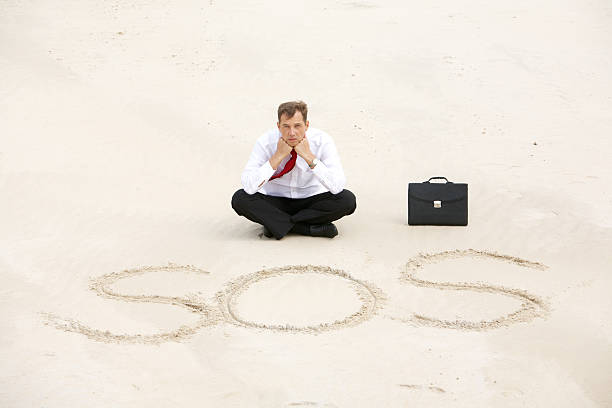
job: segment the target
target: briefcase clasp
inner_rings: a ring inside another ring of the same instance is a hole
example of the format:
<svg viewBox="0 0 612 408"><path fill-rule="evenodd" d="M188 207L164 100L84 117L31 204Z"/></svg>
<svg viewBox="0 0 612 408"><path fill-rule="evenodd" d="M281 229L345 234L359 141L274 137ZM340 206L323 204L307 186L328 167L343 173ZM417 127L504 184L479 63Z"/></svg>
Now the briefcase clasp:
<svg viewBox="0 0 612 408"><path fill-rule="evenodd" d="M434 201L433 202L433 207L436 208L441 208L442 206L442 201L436 201L438 200Z"/></svg>

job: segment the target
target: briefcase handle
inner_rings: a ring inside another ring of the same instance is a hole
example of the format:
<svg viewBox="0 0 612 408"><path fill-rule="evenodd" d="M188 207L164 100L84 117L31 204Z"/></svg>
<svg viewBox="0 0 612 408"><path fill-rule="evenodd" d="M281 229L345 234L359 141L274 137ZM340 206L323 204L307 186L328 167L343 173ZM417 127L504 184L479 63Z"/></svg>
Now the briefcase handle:
<svg viewBox="0 0 612 408"><path fill-rule="evenodd" d="M452 182L451 182L445 177L435 176L437 177L433 177L429 178L430 179L424 182L425 183L429 183L431 180L436 179L443 179L447 182L445 183L450 183L452 184Z"/></svg>

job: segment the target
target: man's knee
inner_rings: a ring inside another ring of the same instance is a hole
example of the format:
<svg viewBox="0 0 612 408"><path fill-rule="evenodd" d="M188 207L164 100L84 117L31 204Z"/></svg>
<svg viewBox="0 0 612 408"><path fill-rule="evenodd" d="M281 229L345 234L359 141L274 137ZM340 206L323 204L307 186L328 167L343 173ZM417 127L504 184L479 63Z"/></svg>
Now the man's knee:
<svg viewBox="0 0 612 408"><path fill-rule="evenodd" d="M337 194L337 198L341 206L345 213L345 215L349 215L353 213L356 209L356 198L354 194L349 190L344 189L344 190Z"/></svg>
<svg viewBox="0 0 612 408"><path fill-rule="evenodd" d="M234 210L240 215L241 215L242 210L244 207L245 202L248 198L250 196L242 189L240 189L235 192L232 197L231 201L231 205Z"/></svg>

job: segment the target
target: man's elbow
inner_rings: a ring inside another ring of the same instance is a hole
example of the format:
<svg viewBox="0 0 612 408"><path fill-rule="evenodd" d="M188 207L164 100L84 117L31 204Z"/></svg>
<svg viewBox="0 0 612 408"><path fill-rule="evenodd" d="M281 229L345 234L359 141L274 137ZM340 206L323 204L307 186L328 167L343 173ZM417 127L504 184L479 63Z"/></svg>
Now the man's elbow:
<svg viewBox="0 0 612 408"><path fill-rule="evenodd" d="M343 191L345 187L345 183L340 183L342 184L337 184L330 187L330 192L333 194L337 194Z"/></svg>
<svg viewBox="0 0 612 408"><path fill-rule="evenodd" d="M243 188L246 193L250 195L252 195L256 193L257 192L257 188L255 187L243 185Z"/></svg>
<svg viewBox="0 0 612 408"><path fill-rule="evenodd" d="M249 183L248 180L243 179L242 182L243 189L247 194L251 195L255 193L258 189L260 187L257 187L253 186L253 183Z"/></svg>

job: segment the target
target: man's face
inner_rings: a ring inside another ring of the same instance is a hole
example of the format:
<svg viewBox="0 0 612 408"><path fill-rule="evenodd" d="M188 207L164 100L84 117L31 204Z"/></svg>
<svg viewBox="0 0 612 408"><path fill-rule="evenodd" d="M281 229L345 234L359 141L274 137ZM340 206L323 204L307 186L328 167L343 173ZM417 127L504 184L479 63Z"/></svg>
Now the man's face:
<svg viewBox="0 0 612 408"><path fill-rule="evenodd" d="M309 125L308 121L304 122L302 114L300 111L296 111L293 117L289 118L287 114L282 115L277 125L281 133L281 136L289 146L294 147L301 142L304 137Z"/></svg>

